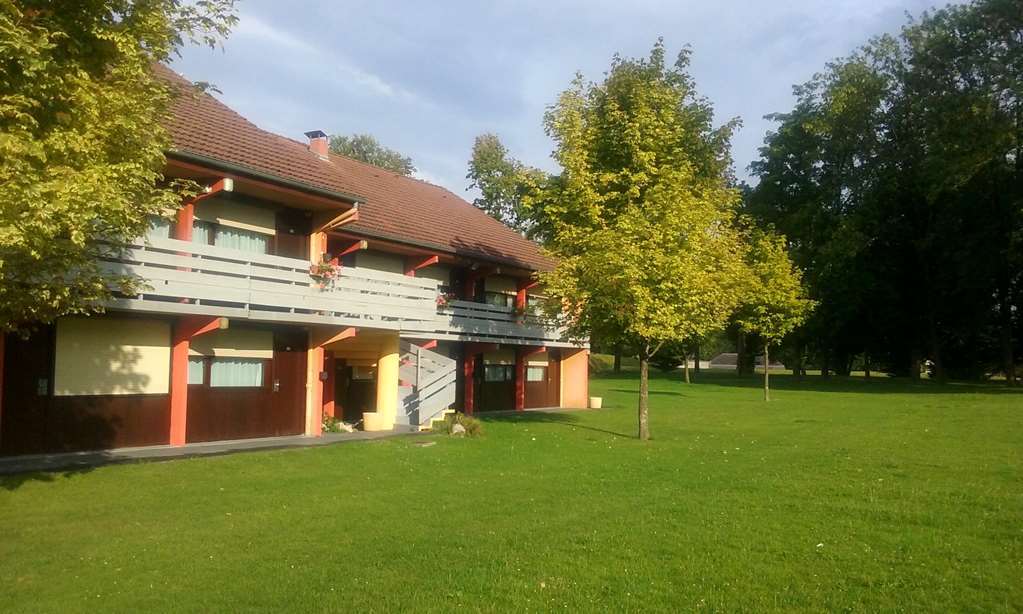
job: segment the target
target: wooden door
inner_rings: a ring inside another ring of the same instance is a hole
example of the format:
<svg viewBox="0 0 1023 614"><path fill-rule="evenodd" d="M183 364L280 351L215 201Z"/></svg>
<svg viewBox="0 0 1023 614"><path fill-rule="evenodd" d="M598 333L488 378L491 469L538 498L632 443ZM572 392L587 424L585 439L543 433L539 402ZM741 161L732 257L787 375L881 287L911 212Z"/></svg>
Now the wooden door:
<svg viewBox="0 0 1023 614"><path fill-rule="evenodd" d="M277 213L276 218L276 234L274 244L274 254L278 256L301 259L309 258L308 237L310 230L310 222L303 212L291 210L284 210Z"/></svg>
<svg viewBox="0 0 1023 614"><path fill-rule="evenodd" d="M52 366L53 328L45 327L26 340L16 335L6 335L3 381L2 415L0 415L0 452L6 455L37 453L48 451L46 443L46 424L52 386Z"/></svg>

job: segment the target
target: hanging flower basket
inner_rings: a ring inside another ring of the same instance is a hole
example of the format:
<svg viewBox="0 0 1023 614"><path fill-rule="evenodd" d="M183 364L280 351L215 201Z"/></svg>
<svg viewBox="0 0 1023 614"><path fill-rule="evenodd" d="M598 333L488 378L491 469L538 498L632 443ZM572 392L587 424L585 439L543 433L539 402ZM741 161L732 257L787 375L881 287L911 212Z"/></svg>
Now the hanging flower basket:
<svg viewBox="0 0 1023 614"><path fill-rule="evenodd" d="M448 307L451 301L455 299L454 293L445 293L437 295L436 302L438 309L444 308Z"/></svg>
<svg viewBox="0 0 1023 614"><path fill-rule="evenodd" d="M338 276L340 271L340 266L332 264L329 262L323 262L310 265L309 273L320 289L325 289L331 287Z"/></svg>

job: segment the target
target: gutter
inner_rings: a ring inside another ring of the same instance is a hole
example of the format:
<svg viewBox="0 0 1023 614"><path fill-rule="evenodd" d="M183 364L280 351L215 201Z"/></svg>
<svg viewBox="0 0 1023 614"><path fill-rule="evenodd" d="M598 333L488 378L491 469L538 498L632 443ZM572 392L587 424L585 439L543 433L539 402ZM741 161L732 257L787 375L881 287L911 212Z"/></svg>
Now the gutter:
<svg viewBox="0 0 1023 614"><path fill-rule="evenodd" d="M288 179L258 170L252 167L232 163L195 153L179 150L171 150L164 153L166 156L197 164L215 169L247 176L251 178L261 180L323 197L347 201L355 204L366 203L365 197L343 192L328 190L303 182Z"/></svg>

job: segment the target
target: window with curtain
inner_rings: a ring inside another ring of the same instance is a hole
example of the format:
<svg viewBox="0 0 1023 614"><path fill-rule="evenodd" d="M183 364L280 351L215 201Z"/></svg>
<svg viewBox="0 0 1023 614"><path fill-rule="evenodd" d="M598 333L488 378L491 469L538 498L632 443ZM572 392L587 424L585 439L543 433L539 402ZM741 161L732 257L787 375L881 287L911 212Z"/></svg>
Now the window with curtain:
<svg viewBox="0 0 1023 614"><path fill-rule="evenodd" d="M546 381L546 373L547 367L539 366L528 366L526 372L526 382L541 382Z"/></svg>
<svg viewBox="0 0 1023 614"><path fill-rule="evenodd" d="M192 240L193 243L204 244L209 244L213 231L211 223L198 221L193 221Z"/></svg>
<svg viewBox="0 0 1023 614"><path fill-rule="evenodd" d="M205 378L204 369L205 363L203 357L189 357L188 362L187 383L190 385L200 385L204 383Z"/></svg>
<svg viewBox="0 0 1023 614"><path fill-rule="evenodd" d="M217 226L214 238L214 245L221 247L253 253L266 254L268 250L269 242L269 236L261 233L224 226Z"/></svg>
<svg viewBox="0 0 1023 614"><path fill-rule="evenodd" d="M170 220L166 218L158 216L149 216L149 228L146 234L146 239L159 238L169 238L172 224Z"/></svg>
<svg viewBox="0 0 1023 614"><path fill-rule="evenodd" d="M484 366L484 378L486 382L505 382L512 381L513 377L513 365L495 365L489 364Z"/></svg>
<svg viewBox="0 0 1023 614"><path fill-rule="evenodd" d="M495 292L485 292L485 302L491 305L510 308L514 306L515 296L513 295Z"/></svg>
<svg viewBox="0 0 1023 614"><path fill-rule="evenodd" d="M210 387L259 387L263 385L264 359L251 358L216 357L212 361L210 371Z"/></svg>

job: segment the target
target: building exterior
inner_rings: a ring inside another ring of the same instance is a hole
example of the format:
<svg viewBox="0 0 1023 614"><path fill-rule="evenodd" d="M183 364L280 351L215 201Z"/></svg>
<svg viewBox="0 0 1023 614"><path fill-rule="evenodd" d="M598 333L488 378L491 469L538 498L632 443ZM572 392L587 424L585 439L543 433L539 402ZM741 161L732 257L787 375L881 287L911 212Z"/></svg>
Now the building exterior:
<svg viewBox="0 0 1023 614"><path fill-rule="evenodd" d="M176 98L169 127L173 140L165 175L197 180L207 191L181 208L172 221L154 219L151 232L120 256L101 263L109 271L137 276L147 283L141 295L116 297L101 316L63 318L26 340L8 334L3 342L0 454L9 455L304 434L318 437L325 415L356 424L367 430L421 429L451 406L469 413L551 406L586 407L589 351L547 328L530 312L539 301L533 273L551 267L536 245L443 188L328 153L326 134L314 130L305 144L261 130L209 95L194 95L184 79L162 66L158 73L184 94Z"/></svg>

